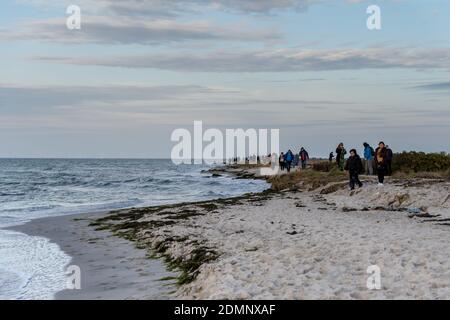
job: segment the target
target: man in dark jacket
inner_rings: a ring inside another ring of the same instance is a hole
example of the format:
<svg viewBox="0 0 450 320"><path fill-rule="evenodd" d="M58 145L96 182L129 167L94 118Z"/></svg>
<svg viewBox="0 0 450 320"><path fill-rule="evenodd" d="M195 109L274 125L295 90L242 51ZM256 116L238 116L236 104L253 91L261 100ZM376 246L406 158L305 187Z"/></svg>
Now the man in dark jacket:
<svg viewBox="0 0 450 320"><path fill-rule="evenodd" d="M388 176L391 176L392 174L392 168L393 152L387 144L386 149L386 153L387 151L386 158L386 172Z"/></svg>
<svg viewBox="0 0 450 320"><path fill-rule="evenodd" d="M355 189L355 184L358 184L359 187L362 187L362 183L359 179L359 174L363 169L363 165L360 157L357 153L355 149L351 149L353 150L350 150L350 156L347 161L345 166L345 170L349 172L350 187L351 191Z"/></svg>
<svg viewBox="0 0 450 320"><path fill-rule="evenodd" d="M307 151L302 147L300 152L299 155L301 160L302 168L303 169L305 169L307 164L307 162L309 159L309 155Z"/></svg>

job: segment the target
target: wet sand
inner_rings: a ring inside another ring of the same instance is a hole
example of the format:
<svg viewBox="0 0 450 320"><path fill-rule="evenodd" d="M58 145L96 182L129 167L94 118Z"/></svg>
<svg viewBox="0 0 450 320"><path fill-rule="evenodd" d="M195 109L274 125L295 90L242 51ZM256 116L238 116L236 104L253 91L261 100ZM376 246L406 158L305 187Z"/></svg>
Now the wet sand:
<svg viewBox="0 0 450 320"><path fill-rule="evenodd" d="M81 270L81 290L65 290L57 293L54 299L67 300L105 300L116 299L120 300L127 299L169 299L169 293L176 289L171 281L161 281L162 278L178 275L167 271L162 261L148 258L145 250L137 249L133 243L127 240L116 237L106 231L97 231L89 225L89 220L94 217L100 217L102 214L79 214L75 215L37 219L20 226L14 226L9 229L27 234L27 235L44 237L59 245L63 251L73 258L70 265L78 265Z"/></svg>

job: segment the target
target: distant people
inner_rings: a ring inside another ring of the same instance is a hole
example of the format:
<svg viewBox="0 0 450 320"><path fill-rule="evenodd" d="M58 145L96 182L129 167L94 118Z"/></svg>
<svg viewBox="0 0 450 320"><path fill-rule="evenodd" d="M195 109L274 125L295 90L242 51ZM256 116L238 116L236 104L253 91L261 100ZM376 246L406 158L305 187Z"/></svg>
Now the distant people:
<svg viewBox="0 0 450 320"><path fill-rule="evenodd" d="M384 142L380 142L378 147L375 151L375 160L377 167L378 180L378 184L379 186L383 186L386 173L387 169L387 150L385 146Z"/></svg>
<svg viewBox="0 0 450 320"><path fill-rule="evenodd" d="M333 152L330 152L329 157L329 162L331 163L333 160L334 156Z"/></svg>
<svg viewBox="0 0 450 320"><path fill-rule="evenodd" d="M349 172L349 178L350 190L354 190L355 188L355 184L358 184L359 187L362 187L362 183L359 179L359 174L363 169L363 165L360 157L355 149L351 149L353 150L350 150L350 156L347 161L345 165L345 170Z"/></svg>
<svg viewBox="0 0 450 320"><path fill-rule="evenodd" d="M287 150L289 151L285 154L285 165L288 173L289 172L291 171L291 166L294 159L294 156L291 150Z"/></svg>
<svg viewBox="0 0 450 320"><path fill-rule="evenodd" d="M365 173L368 175L373 175L373 164L375 153L374 149L366 142L363 144L364 148L364 157L366 161L365 162Z"/></svg>
<svg viewBox="0 0 450 320"><path fill-rule="evenodd" d="M388 176L391 176L392 174L392 168L393 152L389 147L387 144L386 148L387 152L386 167L386 171Z"/></svg>
<svg viewBox="0 0 450 320"><path fill-rule="evenodd" d="M347 152L344 147L344 143L340 143L337 148L336 151L336 160L337 164L341 171L345 170L344 169L345 161L345 155Z"/></svg>
<svg viewBox="0 0 450 320"><path fill-rule="evenodd" d="M302 169L305 169L307 164L307 162L309 159L309 155L307 151L302 147L299 156L300 154L301 165L302 163Z"/></svg>
<svg viewBox="0 0 450 320"><path fill-rule="evenodd" d="M281 171L284 171L285 167L285 156L283 152L282 151L279 157L279 163Z"/></svg>

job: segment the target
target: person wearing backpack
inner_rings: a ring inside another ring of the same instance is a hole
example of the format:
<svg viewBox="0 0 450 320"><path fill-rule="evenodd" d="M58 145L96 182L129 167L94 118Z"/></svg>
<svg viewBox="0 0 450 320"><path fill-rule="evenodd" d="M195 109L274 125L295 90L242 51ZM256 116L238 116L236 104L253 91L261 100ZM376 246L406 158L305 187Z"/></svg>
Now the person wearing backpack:
<svg viewBox="0 0 450 320"><path fill-rule="evenodd" d="M386 163L386 172L388 176L391 176L392 174L392 168L393 152L387 144L386 148L387 152Z"/></svg>
<svg viewBox="0 0 450 320"><path fill-rule="evenodd" d="M305 169L307 164L307 162L309 159L309 155L307 151L302 147L300 153L299 153L301 161L302 167L302 169Z"/></svg>
<svg viewBox="0 0 450 320"><path fill-rule="evenodd" d="M285 154L285 165L288 173L289 171L290 173L292 163L294 159L294 156L291 150L287 150L289 151Z"/></svg>
<svg viewBox="0 0 450 320"><path fill-rule="evenodd" d="M373 175L373 164L375 153L374 149L366 142L363 144L364 148L364 157L366 161L365 162L365 173L368 175Z"/></svg>
<svg viewBox="0 0 450 320"><path fill-rule="evenodd" d="M362 162L360 157L355 149L351 149L353 150L350 150L350 156L346 162L345 166L345 170L349 172L349 180L350 190L354 190L355 188L355 184L357 184L361 188L363 184L362 183L359 179L359 174L363 169L363 167Z"/></svg>

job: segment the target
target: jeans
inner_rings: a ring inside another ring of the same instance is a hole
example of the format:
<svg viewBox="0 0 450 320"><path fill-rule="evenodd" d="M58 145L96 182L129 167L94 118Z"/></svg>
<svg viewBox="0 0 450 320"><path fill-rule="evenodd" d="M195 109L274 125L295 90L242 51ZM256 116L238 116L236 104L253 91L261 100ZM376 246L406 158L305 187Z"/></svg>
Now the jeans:
<svg viewBox="0 0 450 320"><path fill-rule="evenodd" d="M355 184L358 184L359 188L360 187L362 186L362 182L359 180L359 176L358 172L354 171L350 171L349 173L350 183L350 188L353 190L355 188Z"/></svg>
<svg viewBox="0 0 450 320"><path fill-rule="evenodd" d="M383 165L379 165L377 168L378 178L378 182L380 183L384 183L384 179L386 172L386 167Z"/></svg>
<svg viewBox="0 0 450 320"><path fill-rule="evenodd" d="M303 160L301 161L302 165L302 169L305 169L307 164L307 160Z"/></svg>
<svg viewBox="0 0 450 320"><path fill-rule="evenodd" d="M388 160L387 163L386 171L386 175L391 176L392 174L392 161Z"/></svg>
<svg viewBox="0 0 450 320"><path fill-rule="evenodd" d="M292 162L290 161L286 161L286 166L287 172L290 172L291 168L291 166Z"/></svg>
<svg viewBox="0 0 450 320"><path fill-rule="evenodd" d="M366 158L365 166L366 166L365 170L367 175L373 175L373 159L367 160Z"/></svg>

